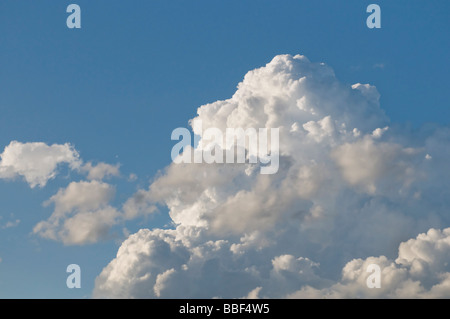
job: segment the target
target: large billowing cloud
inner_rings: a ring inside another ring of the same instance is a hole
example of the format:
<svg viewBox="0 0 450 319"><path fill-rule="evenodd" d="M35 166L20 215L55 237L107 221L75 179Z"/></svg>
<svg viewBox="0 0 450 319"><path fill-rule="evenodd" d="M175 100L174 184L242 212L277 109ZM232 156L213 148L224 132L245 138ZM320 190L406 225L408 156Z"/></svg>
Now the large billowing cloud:
<svg viewBox="0 0 450 319"><path fill-rule="evenodd" d="M275 175L261 175L257 164L172 164L145 190L141 190L125 204L129 216L135 216L142 210L154 209L155 205L167 206L175 229L142 229L123 242L115 258L106 266L98 277L93 295L97 297L306 297L310 296L341 297L410 297L448 296L446 263L450 260L447 246L448 230L438 231L449 226L449 196L450 170L445 169L450 159L450 132L446 127L426 127L413 131L391 124L379 106L379 94L374 86L363 84L348 85L339 81L331 68L322 63L313 63L303 56L279 55L265 66L247 73L230 99L205 105L198 109L198 116L191 120L193 131L201 137L200 119L204 130L208 128L280 128L280 167ZM382 289L370 289L365 285L366 265L376 262L382 269Z"/></svg>
<svg viewBox="0 0 450 319"><path fill-rule="evenodd" d="M442 231L435 229L431 229L426 233L419 234L416 239L411 239L400 244L398 258L394 261L382 256L363 259L355 259L346 264L342 271L342 281L324 289L317 289L307 285L287 297L294 298L374 298L450 298L450 227ZM368 275L367 271L369 264L378 264L382 270L381 275L381 289L366 289L366 283Z"/></svg>
<svg viewBox="0 0 450 319"><path fill-rule="evenodd" d="M180 240L178 231L144 229L129 237L121 246L116 257L103 271L96 281L95 297L135 298L164 297L182 298L187 296L200 298L211 297L235 298L239 297L268 298L450 298L450 267L448 261L450 254L450 227L442 231L434 229L400 244L397 260L391 260L384 256L352 259L342 268L340 280L336 282L320 277L320 264L304 257L297 257L290 254L268 255L266 250L242 250L238 253L228 241L222 240L197 243ZM369 289L366 284L371 263L381 267L381 289Z"/></svg>

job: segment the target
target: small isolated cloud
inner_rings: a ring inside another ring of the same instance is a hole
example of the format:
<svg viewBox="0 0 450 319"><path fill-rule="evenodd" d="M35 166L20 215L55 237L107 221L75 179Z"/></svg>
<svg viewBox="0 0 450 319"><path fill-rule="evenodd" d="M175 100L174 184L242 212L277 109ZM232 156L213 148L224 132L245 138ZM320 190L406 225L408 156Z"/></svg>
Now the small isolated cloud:
<svg viewBox="0 0 450 319"><path fill-rule="evenodd" d="M94 165L90 162L87 163L81 167L81 171L87 173L87 178L90 180L102 180L105 178L112 177L116 177L120 176L120 164L113 165L101 162L95 165Z"/></svg>
<svg viewBox="0 0 450 319"><path fill-rule="evenodd" d="M66 188L62 188L46 202L44 202L44 206L54 205L54 211L48 219L40 222L33 229L33 233L43 238L62 242L67 245L80 245L91 244L111 237L110 229L114 226L128 220L133 219L153 213L156 209L155 205L149 204L148 200L145 200L145 194L136 193L124 203L122 209L118 209L112 206L111 202L114 198L115 194L115 187L105 182L93 179L89 181L72 182Z"/></svg>
<svg viewBox="0 0 450 319"><path fill-rule="evenodd" d="M11 228L18 226L20 223L20 219L16 219L16 220L6 222L5 224L0 227L4 229Z"/></svg>
<svg viewBox="0 0 450 319"><path fill-rule="evenodd" d="M115 191L114 187L106 183L93 180L89 181L73 182L68 185L67 188L61 189L44 204L47 205L54 205L54 211L48 220L39 222L34 228L33 232L44 238L61 241L65 244L70 245L79 245L96 242L107 237L110 228L117 223L120 217L120 212L108 204L114 197Z"/></svg>
<svg viewBox="0 0 450 319"><path fill-rule="evenodd" d="M49 180L55 177L58 165L65 163L72 169L78 168L81 164L78 152L69 144L58 144L48 145L42 142L24 143L12 141L4 150L0 157L0 178L5 179L13 179L19 176L23 177L29 185L33 188L37 186L44 187Z"/></svg>
<svg viewBox="0 0 450 319"><path fill-rule="evenodd" d="M128 181L131 182L133 182L137 180L138 178L138 176L136 174L132 173L130 173L128 177Z"/></svg>
<svg viewBox="0 0 450 319"><path fill-rule="evenodd" d="M384 69L386 65L384 64L386 63L377 63L373 65L373 68L376 69Z"/></svg>
<svg viewBox="0 0 450 319"><path fill-rule="evenodd" d="M68 164L69 168L78 172L87 174L87 180L102 180L107 178L120 176L120 164L113 165L102 162L95 164L89 162L84 165L78 153L71 144L56 144L50 145L40 142L21 143L13 140L4 150L0 157L0 178L5 179L13 179L21 175L29 184L33 188L37 186L44 187L49 180L55 177L57 173L57 169L60 164Z"/></svg>

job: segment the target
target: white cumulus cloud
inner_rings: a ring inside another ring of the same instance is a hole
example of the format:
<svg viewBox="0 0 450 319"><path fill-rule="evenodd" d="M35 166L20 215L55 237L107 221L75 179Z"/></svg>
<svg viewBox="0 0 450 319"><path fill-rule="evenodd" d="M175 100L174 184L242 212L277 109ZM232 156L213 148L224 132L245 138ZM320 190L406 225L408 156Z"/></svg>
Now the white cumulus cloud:
<svg viewBox="0 0 450 319"><path fill-rule="evenodd" d="M49 205L54 204L54 210L51 216L45 221L41 221L34 227L33 232L47 239L57 240L69 245L77 244L78 245L96 242L103 238L107 238L110 227L117 223L120 217L120 212L109 204L115 193L115 188L108 184L94 180L94 181L71 182L66 188L61 189L44 204Z"/></svg>
<svg viewBox="0 0 450 319"><path fill-rule="evenodd" d="M79 167L81 163L78 152L69 144L58 144L48 145L42 142L24 143L12 141L4 150L0 157L0 178L7 179L12 179L20 176L24 178L29 185L33 188L37 186L43 187L51 179L55 177L58 165L63 163L68 164L70 168L74 169Z"/></svg>
<svg viewBox="0 0 450 319"><path fill-rule="evenodd" d="M443 230L431 229L426 233L419 234L416 238L401 243L399 247L398 258L394 261L382 256L363 259L355 259L347 263L343 269L341 281L324 289L317 289L307 285L300 290L289 295L288 297L297 298L423 298L450 298L450 267L449 263L450 249L450 227ZM381 269L381 288L368 289L366 283L368 276L367 270L370 264L378 264Z"/></svg>
<svg viewBox="0 0 450 319"><path fill-rule="evenodd" d="M119 171L120 166L119 164L113 165L101 162L95 165L90 162L87 163L81 167L81 171L83 172L87 172L87 178L90 180L102 180L106 177L116 177L120 175L120 169Z"/></svg>
<svg viewBox="0 0 450 319"><path fill-rule="evenodd" d="M368 84L349 85L339 81L331 68L323 63L313 63L303 56L279 55L265 66L248 72L231 98L200 106L197 117L190 121L194 132L201 137L200 119L204 130L214 127L224 131L228 128L280 128L280 167L275 175L260 175L256 164L171 164L153 181L148 189L141 189L123 206L129 219L155 209L156 204L167 206L175 229L142 229L123 242L116 256L103 270L96 280L93 296L126 298L167 297L279 297L296 296L355 297L446 296L447 271L437 266L450 261L445 245L448 230L440 231L450 224L448 210L450 199L446 191L450 186L450 171L446 169L450 156L450 130L444 127L424 128L413 132L389 122L379 104L380 95L375 87ZM381 290L369 290L364 282L367 274L364 268L371 263L378 263L383 273ZM407 241L430 229L435 229L425 236ZM430 240L432 249L427 255L424 248Z"/></svg>

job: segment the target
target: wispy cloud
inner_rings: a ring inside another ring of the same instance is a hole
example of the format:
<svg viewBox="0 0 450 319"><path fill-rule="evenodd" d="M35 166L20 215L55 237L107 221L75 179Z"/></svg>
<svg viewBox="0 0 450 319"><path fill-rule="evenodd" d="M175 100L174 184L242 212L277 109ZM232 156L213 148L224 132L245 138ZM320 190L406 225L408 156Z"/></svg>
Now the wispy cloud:
<svg viewBox="0 0 450 319"><path fill-rule="evenodd" d="M377 63L373 65L373 68L376 69L384 69L386 67L385 63Z"/></svg>

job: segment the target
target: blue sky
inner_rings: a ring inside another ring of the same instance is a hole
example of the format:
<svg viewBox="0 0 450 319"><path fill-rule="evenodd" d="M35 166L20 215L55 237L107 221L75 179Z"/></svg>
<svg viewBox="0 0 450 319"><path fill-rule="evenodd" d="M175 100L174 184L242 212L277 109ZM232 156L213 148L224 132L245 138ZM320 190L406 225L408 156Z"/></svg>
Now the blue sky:
<svg viewBox="0 0 450 319"><path fill-rule="evenodd" d="M2 0L0 7L0 152L12 141L58 144L72 143L85 161L120 163L121 176L112 178L117 188L114 203L119 206L139 188L146 188L158 172L170 163L171 133L174 128L187 125L199 106L231 97L246 73L271 61L278 54L304 54L313 62L324 62L333 68L338 79L345 84L368 83L376 86L381 95L380 104L393 123L409 123L416 128L428 122L448 126L450 116L448 82L450 71L449 16L450 2L444 0L348 1L325 0L315 1L232 0L228 1L120 1L76 0L82 11L82 29L66 28L66 8L71 2L44 0ZM0 230L0 298L71 298L90 297L94 284L94 279L115 255L123 237L121 226L116 229L116 238L89 245L71 246L41 238L31 232L35 224L51 215L52 208L41 205L70 181L81 179L80 175L61 166L58 176L43 187L30 188L20 177L13 181L0 179L0 225L19 218L18 226ZM159 215L129 222L124 226L132 233L142 228L163 227L168 221L166 208L162 208ZM82 288L69 290L65 284L65 266L77 262L82 268ZM366 6L373 2L379 4L382 11L382 29L366 28ZM126 179L132 172L138 180L130 182Z"/></svg>

